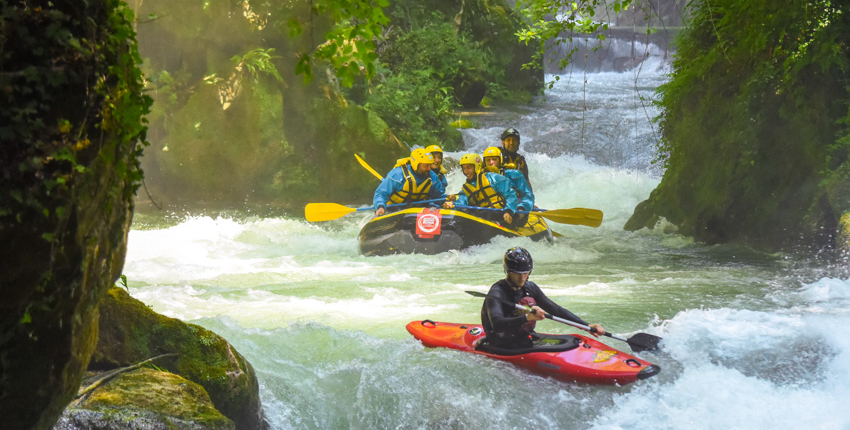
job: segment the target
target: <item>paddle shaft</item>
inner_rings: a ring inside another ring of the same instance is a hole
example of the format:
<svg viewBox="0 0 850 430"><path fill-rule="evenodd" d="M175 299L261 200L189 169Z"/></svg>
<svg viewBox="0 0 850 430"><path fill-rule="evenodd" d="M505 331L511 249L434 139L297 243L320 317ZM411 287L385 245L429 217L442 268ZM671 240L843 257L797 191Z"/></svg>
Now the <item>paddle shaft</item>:
<svg viewBox="0 0 850 430"><path fill-rule="evenodd" d="M445 198L441 198L437 199L425 200L405 203L392 204L383 206L386 208L404 206L410 206L418 204L423 204L430 203L441 202L445 201ZM367 210L371 209L374 210L374 208L370 206L365 207L356 209L359 211L362 210Z"/></svg>
<svg viewBox="0 0 850 430"><path fill-rule="evenodd" d="M594 209L576 208L570 209L542 210L537 209L530 211L517 211L516 214L526 214L533 213L540 217L559 223L575 225L582 225L592 227L598 227L602 222L603 215L601 211ZM455 207L464 209L477 210L504 211L504 209L456 205Z"/></svg>
<svg viewBox="0 0 850 430"><path fill-rule="evenodd" d="M454 208L464 209L481 210L498 211L502 212L506 209L502 208L494 208L484 207L472 206L458 205L454 205ZM517 211L513 213L516 214L528 214L532 212L528 211Z"/></svg>
<svg viewBox="0 0 850 430"><path fill-rule="evenodd" d="M598 332L595 328L552 315L548 313L544 312L544 317L556 321L587 331L594 334ZM514 306L518 309L525 311L529 311L536 314L536 311L529 307L515 303L487 294L471 291L466 291L468 294L479 297L491 298ZM603 335L628 343L628 340L617 335L607 332Z"/></svg>
<svg viewBox="0 0 850 430"><path fill-rule="evenodd" d="M383 177L378 173L364 160L357 154L354 154L354 155L360 164L371 173L379 180L382 181Z"/></svg>
<svg viewBox="0 0 850 430"><path fill-rule="evenodd" d="M474 206L454 205L454 208L467 209L479 210L500 211L504 211L504 208L498 208L482 207ZM527 214L534 213L543 216L551 210L537 208L531 211L517 211L513 213L518 214ZM586 210L588 209L559 209L559 211L569 211Z"/></svg>
<svg viewBox="0 0 850 430"><path fill-rule="evenodd" d="M367 206L359 208L354 208L334 203L308 203L305 208L305 217L310 222L327 221L334 220L351 213L359 211L375 210L372 206ZM441 202L445 200L443 197L439 199L425 200L412 202L393 204L384 206L385 208L390 207L394 207Z"/></svg>
<svg viewBox="0 0 850 430"><path fill-rule="evenodd" d="M544 312L544 317L549 319L569 325L587 331L591 333L599 333L595 327L590 327L586 325L555 316L548 313ZM612 334L608 332L605 332L604 335L624 342L628 342L628 340L617 335ZM521 310L529 311L536 314L535 310L519 304L515 304L515 307Z"/></svg>

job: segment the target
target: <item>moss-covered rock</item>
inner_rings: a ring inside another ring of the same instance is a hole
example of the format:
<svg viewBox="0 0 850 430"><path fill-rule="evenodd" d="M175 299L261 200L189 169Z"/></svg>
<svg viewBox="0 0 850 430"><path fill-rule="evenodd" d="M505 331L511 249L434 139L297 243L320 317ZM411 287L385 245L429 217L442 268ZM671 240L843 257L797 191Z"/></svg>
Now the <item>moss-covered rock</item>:
<svg viewBox="0 0 850 430"><path fill-rule="evenodd" d="M725 0L711 3L692 3L693 24L680 36L672 81L659 88L663 139L660 153L669 153L664 179L645 202L639 204L625 229L652 227L661 216L679 227L679 232L709 243L739 242L769 250L802 248L816 249L833 248L839 218L848 208L848 157L850 116L847 109L850 92L845 84L850 56L847 17L850 7L826 7L813 11L804 4L794 5L758 0L744 2Z"/></svg>
<svg viewBox="0 0 850 430"><path fill-rule="evenodd" d="M143 368L119 375L98 387L79 402L71 405L65 412L53 430L119 430L130 429L235 430L235 424L216 409L203 387L178 375L147 368Z"/></svg>
<svg viewBox="0 0 850 430"><path fill-rule="evenodd" d="M0 427L11 429L50 429L76 391L97 340L97 307L101 297L121 273L133 207L133 197L141 177L138 159L145 141L142 117L150 105L144 94L134 38L132 13L121 0L86 1L72 0L57 2L3 2L0 12L0 195L0 413Z"/></svg>
<svg viewBox="0 0 850 430"><path fill-rule="evenodd" d="M120 288L111 288L101 304L100 336L90 364L90 370L102 370L128 366L162 354L177 353L176 357L157 360L158 366L201 385L209 395L215 407L235 423L237 429L261 429L266 427L259 399L259 387L253 367L227 342L216 334L201 327L157 314Z"/></svg>

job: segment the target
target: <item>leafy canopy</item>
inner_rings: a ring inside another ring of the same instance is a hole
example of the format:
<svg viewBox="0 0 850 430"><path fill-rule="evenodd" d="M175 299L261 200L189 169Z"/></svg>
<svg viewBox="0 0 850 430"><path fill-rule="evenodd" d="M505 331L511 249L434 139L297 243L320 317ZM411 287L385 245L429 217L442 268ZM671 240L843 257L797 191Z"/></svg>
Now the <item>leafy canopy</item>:
<svg viewBox="0 0 850 430"><path fill-rule="evenodd" d="M590 34L598 32L594 37L599 40L605 40L605 34L600 32L609 29L609 23L605 20L598 19L597 15L601 12L607 13L612 12L616 14L626 10L636 2L632 0L584 0L580 1L548 0L517 0L517 10L521 12L527 21L527 27L517 33L519 40L527 44L534 43L539 45L537 55L532 62L525 64L523 68L530 68L540 64L547 42L556 46L571 42L574 34ZM562 69L566 67L577 48L573 48L568 55L558 61L558 68ZM554 82L549 82L549 88L553 86Z"/></svg>
<svg viewBox="0 0 850 430"><path fill-rule="evenodd" d="M342 86L349 87L353 85L356 77L363 71L368 79L375 74L375 65L377 58L375 41L381 37L382 27L389 22L382 9L390 5L388 0L315 0L313 4L313 11L317 14L330 18L334 24L324 36L325 42L316 47L311 53L303 53L296 64L296 74L303 74L305 83L309 83L313 78L313 69L312 64L314 60L323 60L331 64ZM303 31L301 23L293 19L287 23L291 36L300 35Z"/></svg>

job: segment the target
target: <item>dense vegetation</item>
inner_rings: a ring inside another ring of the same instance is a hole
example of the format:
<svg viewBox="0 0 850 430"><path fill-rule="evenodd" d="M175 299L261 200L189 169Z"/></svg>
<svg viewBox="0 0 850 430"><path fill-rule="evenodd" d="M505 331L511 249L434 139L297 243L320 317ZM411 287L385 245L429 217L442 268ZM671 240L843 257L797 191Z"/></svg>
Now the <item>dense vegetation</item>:
<svg viewBox="0 0 850 430"><path fill-rule="evenodd" d="M386 10L390 21L386 37L378 47L379 73L360 88L354 88L350 95L378 113L409 144L439 143L450 150L458 149L462 144L459 133L448 127L449 123L460 118L454 111L459 108L478 108L481 104L527 102L541 90L542 76L539 60L528 70L523 70L523 63L532 61L536 48L518 42L515 33L524 25L520 17L505 1L464 1L431 0L422 2L408 1L393 2ZM364 95L356 98L357 91Z"/></svg>
<svg viewBox="0 0 850 430"><path fill-rule="evenodd" d="M201 2L146 1L133 3L139 15L149 17L138 24L140 49L151 94L156 101L150 119L151 150L145 156L146 185L154 200L166 204L193 203L226 207L268 204L300 212L305 202L326 200L354 204L370 200L375 180L357 164L352 154L358 153L378 170L388 170L399 157L406 156L413 146L438 143L452 150L463 144L460 132L448 124L457 119L456 109L462 104L477 106L486 93L492 100L527 100L542 87L541 71L522 70L522 64L531 60L533 50L515 39L521 20L503 1L401 1L390 4L382 1L258 2L219 0Z"/></svg>
<svg viewBox="0 0 850 430"><path fill-rule="evenodd" d="M850 35L850 6L824 0L807 2L758 0L719 0L691 3L692 23L680 37L671 81L660 88L662 159L668 169L661 183L646 202L640 205L626 227L632 229L653 225L661 215L680 227L680 231L710 243L744 242L768 248L782 248L796 245L830 247L840 214L850 208L850 166L847 161L850 138L848 47Z"/></svg>

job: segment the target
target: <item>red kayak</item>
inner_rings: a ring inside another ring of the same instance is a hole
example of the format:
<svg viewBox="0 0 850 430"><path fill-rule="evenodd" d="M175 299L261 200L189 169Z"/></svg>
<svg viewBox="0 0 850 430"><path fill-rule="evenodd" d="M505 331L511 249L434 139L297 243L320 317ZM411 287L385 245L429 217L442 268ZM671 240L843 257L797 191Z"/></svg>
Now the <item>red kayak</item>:
<svg viewBox="0 0 850 430"><path fill-rule="evenodd" d="M660 372L660 367L606 345L590 337L574 334L561 335L535 334L534 347L526 349L498 349L488 346L486 351L475 348L485 336L482 325L438 322L423 320L410 322L406 327L410 333L427 347L445 347L487 356L492 358L506 361L540 374L553 377L563 381L596 384L616 384L623 385L654 376Z"/></svg>

